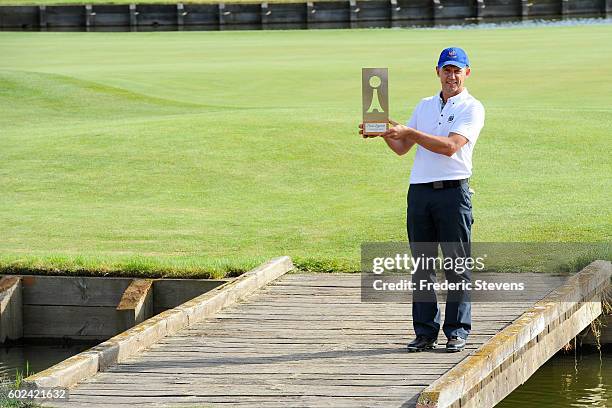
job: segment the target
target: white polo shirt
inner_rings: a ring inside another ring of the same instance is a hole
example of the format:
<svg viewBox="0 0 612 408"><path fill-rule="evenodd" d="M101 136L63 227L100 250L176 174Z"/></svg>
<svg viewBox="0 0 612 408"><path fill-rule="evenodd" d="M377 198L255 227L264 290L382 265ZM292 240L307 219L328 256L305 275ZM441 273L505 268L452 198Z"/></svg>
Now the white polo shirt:
<svg viewBox="0 0 612 408"><path fill-rule="evenodd" d="M469 141L450 157L429 151L418 144L414 162L410 177L411 184L432 182L442 180L455 180L469 178L472 173L472 153L479 134L484 125L485 113L483 105L476 99L469 94L466 87L461 93L448 99L446 104L442 108L442 100L439 94L420 100L406 126L432 135L446 137L452 132L463 136Z"/></svg>

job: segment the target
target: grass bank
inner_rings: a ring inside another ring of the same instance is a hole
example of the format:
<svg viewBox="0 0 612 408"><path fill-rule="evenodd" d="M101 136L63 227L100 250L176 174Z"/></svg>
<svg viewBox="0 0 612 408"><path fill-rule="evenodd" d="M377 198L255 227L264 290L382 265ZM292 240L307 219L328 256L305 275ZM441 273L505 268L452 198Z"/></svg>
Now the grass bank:
<svg viewBox="0 0 612 408"><path fill-rule="evenodd" d="M404 121L420 98L435 93L439 85L432 69L440 49L454 43L469 51L474 71L467 88L486 105L487 120L474 154L474 239L480 241L549 241L610 242L612 226L609 139L612 128L611 85L605 70L612 64L612 26L591 26L472 30L378 30L109 33L0 33L0 189L0 270L12 272L22 271L197 276L236 274L274 256L289 254L303 270L358 270L361 242L404 240L405 195L413 154L396 158L380 140L362 141L355 132L360 118L360 68L367 66L389 66L392 118Z"/></svg>

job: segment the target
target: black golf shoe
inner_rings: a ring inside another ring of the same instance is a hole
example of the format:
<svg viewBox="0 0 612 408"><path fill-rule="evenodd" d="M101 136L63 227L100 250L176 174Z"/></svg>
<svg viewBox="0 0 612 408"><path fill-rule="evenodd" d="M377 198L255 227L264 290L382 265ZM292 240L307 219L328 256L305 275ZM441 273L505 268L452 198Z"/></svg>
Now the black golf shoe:
<svg viewBox="0 0 612 408"><path fill-rule="evenodd" d="M423 351L428 349L432 349L436 348L437 344L437 339L431 339L427 337L423 336L418 336L406 346L409 352L418 352Z"/></svg>
<svg viewBox="0 0 612 408"><path fill-rule="evenodd" d="M466 344L466 339L457 336L453 336L448 339L448 341L446 345L446 351L449 352L459 352L463 350Z"/></svg>

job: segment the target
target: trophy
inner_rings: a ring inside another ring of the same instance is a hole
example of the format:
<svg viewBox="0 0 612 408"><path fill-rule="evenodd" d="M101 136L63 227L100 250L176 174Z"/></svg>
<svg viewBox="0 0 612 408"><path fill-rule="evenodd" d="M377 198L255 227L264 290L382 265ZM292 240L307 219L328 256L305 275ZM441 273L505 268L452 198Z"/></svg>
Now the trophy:
<svg viewBox="0 0 612 408"><path fill-rule="evenodd" d="M364 127L363 134L374 136L384 133L388 128L389 123L388 106L388 68L362 68L362 98L363 120Z"/></svg>

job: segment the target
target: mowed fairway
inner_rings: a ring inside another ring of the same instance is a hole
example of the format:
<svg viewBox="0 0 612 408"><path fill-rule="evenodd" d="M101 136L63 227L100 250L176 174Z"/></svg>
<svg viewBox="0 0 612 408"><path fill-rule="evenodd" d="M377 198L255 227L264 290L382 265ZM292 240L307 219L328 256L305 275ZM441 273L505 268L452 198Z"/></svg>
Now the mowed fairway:
<svg viewBox="0 0 612 408"><path fill-rule="evenodd" d="M612 228L610 135L612 131L612 25L595 26L473 30L367 30L133 33L0 33L0 262L4 268L119 270L129 273L203 276L247 269L272 256L288 254L305 270L359 270L359 244L365 241L405 240L405 207L408 176L414 153L398 158L378 139L364 141L356 135L361 111L361 67L384 66L389 68L392 119L406 121L418 100L439 90L433 67L440 49L451 44L467 48L474 69L467 88L486 105L487 119L474 153L474 241L610 241Z"/></svg>

